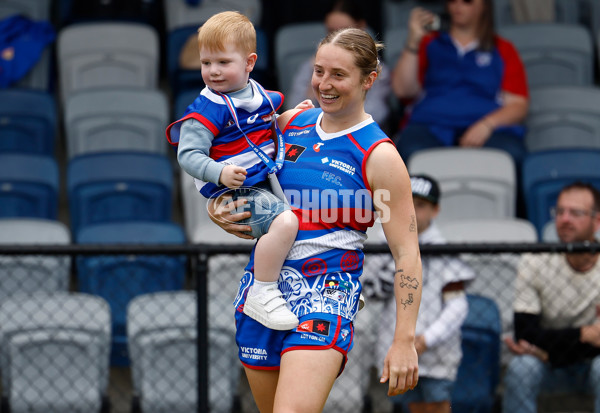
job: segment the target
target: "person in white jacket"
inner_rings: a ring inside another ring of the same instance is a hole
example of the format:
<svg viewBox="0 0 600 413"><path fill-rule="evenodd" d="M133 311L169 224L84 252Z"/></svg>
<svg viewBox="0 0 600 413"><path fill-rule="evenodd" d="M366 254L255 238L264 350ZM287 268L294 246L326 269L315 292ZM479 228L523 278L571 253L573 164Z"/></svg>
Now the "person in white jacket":
<svg viewBox="0 0 600 413"><path fill-rule="evenodd" d="M422 256L422 299L417 321L415 344L419 357L419 382L415 389L394 397L393 404L402 406L402 412L419 413L424 412L449 413L451 393L462 356L460 328L468 312L468 305L464 287L465 283L474 277L473 270L457 258L446 256L426 256ZM437 182L428 175L411 176L411 185L416 216L419 241L420 245L446 243L433 220L439 213L440 188ZM396 313L392 294L385 301L378 333L377 347L377 358L382 359L393 337L393 318Z"/></svg>

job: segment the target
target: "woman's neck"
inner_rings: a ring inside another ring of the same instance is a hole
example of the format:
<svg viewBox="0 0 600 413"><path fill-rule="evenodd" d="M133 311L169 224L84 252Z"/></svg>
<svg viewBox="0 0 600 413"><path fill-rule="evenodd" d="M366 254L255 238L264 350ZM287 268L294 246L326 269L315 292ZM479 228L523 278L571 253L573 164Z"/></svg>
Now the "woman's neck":
<svg viewBox="0 0 600 413"><path fill-rule="evenodd" d="M452 38L461 45L465 46L473 42L478 40L478 32L476 26L465 26L461 27L457 26L450 27L449 33Z"/></svg>
<svg viewBox="0 0 600 413"><path fill-rule="evenodd" d="M354 112L351 114L340 115L335 113L328 113L324 112L322 117L320 126L323 131L327 133L336 133L348 129L357 124L360 123L369 118L369 115L361 108L362 110Z"/></svg>

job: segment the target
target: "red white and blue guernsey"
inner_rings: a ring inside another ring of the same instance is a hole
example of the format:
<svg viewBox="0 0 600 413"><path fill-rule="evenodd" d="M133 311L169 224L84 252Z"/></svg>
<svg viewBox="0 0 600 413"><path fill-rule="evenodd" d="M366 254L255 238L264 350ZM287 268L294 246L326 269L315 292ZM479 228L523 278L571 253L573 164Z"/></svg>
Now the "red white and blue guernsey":
<svg viewBox="0 0 600 413"><path fill-rule="evenodd" d="M225 164L234 164L244 167L247 172L244 186L253 186L266 180L268 171L267 167L250 146L246 138L250 140L268 156L272 158L275 148L271 123L283 102L283 96L280 92L266 91L256 82L250 79L250 83L253 90L252 98L246 100L234 98L225 99L223 95L205 87L194 101L186 110L183 117L168 126L166 131L168 142L175 146L179 143L181 123L188 119L195 119L211 131L215 137L212 143L209 155L213 160ZM195 179L197 187L202 195L209 198L226 187Z"/></svg>
<svg viewBox="0 0 600 413"><path fill-rule="evenodd" d="M366 162L370 153L379 143L391 141L375 122L370 118L342 132L331 134L326 133L319 127L322 115L321 109L308 109L294 116L283 131L286 143L286 150L284 166L278 176L279 180L293 211L299 219L299 232L282 268L279 285L290 308L299 318L310 313L326 313L353 320L357 311L361 285L358 279L362 272L364 255L362 251L367 228L372 226L375 216L372 194L366 178ZM243 304L247 288L252 283L253 253L235 301L236 308Z"/></svg>

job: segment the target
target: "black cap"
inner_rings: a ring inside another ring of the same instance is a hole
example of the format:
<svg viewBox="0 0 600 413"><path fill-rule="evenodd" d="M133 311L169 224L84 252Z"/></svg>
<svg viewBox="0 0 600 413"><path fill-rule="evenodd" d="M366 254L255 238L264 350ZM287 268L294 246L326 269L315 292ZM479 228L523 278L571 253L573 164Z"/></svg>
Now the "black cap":
<svg viewBox="0 0 600 413"><path fill-rule="evenodd" d="M436 180L429 176L425 175L412 175L411 178L411 182L412 192L413 196L419 197L424 199L432 203L437 205L439 201L440 195L440 191L439 186Z"/></svg>

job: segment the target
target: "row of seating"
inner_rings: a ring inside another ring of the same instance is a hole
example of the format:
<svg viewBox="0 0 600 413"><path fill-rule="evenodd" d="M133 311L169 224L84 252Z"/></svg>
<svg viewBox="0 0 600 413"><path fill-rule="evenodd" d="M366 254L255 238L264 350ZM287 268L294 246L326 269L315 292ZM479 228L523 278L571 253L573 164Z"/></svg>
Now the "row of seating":
<svg viewBox="0 0 600 413"><path fill-rule="evenodd" d="M82 293L55 292L16 296L2 300L0 307L0 367L2 383L2 395L13 413L75 411L96 412L107 411L109 375L109 356L111 337L111 308L102 297ZM144 413L165 412L183 413L197 410L197 329L196 293L187 291L144 294L133 299L127 308L127 335L132 362L133 403L138 405ZM209 377L220 386L211 386L208 394L212 411L231 411L234 385L218 372L234 368L235 352L222 351L233 341L233 335L212 329L208 338L211 346Z"/></svg>

